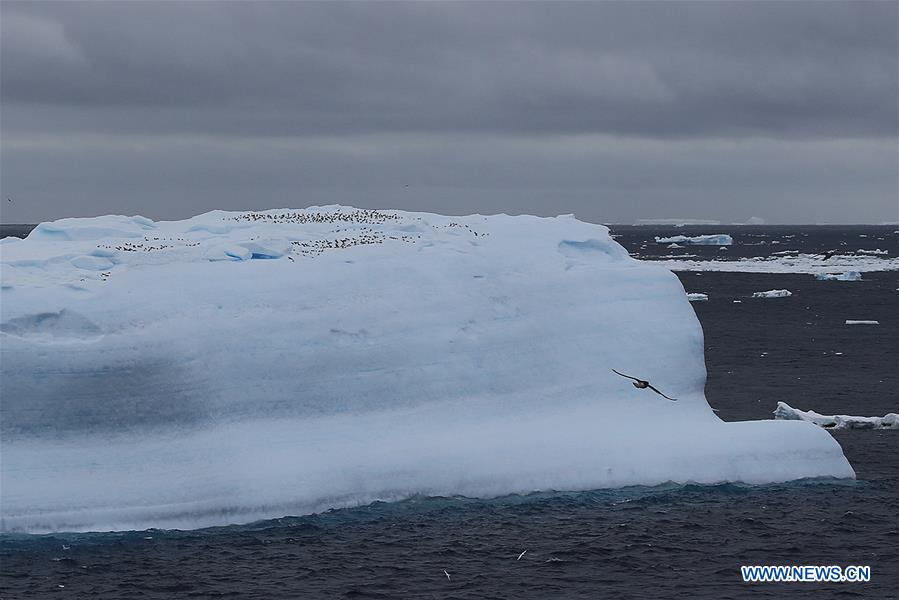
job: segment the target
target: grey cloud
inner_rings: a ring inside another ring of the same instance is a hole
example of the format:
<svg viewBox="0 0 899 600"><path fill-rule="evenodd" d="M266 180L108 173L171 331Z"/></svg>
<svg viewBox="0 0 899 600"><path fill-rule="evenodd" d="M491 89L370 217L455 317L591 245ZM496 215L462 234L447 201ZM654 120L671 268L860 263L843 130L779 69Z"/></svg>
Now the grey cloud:
<svg viewBox="0 0 899 600"><path fill-rule="evenodd" d="M0 205L3 223L108 213L142 214L155 218L178 218L215 208L238 209L337 203L445 212L573 213L593 221L631 221L643 217L693 217L737 221L757 214L772 222L877 222L899 218L897 3L889 2L578 2L567 3L295 2L6 2L0 3L0 103L2 192L17 201Z"/></svg>
<svg viewBox="0 0 899 600"><path fill-rule="evenodd" d="M550 215L572 213L594 222L632 222L641 217L692 217L735 221L758 215L771 222L880 222L896 215L895 143L888 140L782 141L758 139L739 142L712 140L657 141L600 136L522 138L449 136L436 145L427 135L379 136L357 138L247 139L221 144L217 138L152 139L142 142L84 137L67 144L52 139L11 143L11 151L3 163L3 176L14 187L28 190L28 201L37 219L126 212L156 218L181 218L215 208L237 210L339 203L371 208L386 207L456 214L505 212Z"/></svg>
<svg viewBox="0 0 899 600"><path fill-rule="evenodd" d="M734 135L811 136L891 136L897 131L896 3L681 3L458 4L454 3L138 3L4 4L2 89L7 127L19 127L147 133L185 132L233 135L315 135L405 131L539 133L593 132L653 137Z"/></svg>

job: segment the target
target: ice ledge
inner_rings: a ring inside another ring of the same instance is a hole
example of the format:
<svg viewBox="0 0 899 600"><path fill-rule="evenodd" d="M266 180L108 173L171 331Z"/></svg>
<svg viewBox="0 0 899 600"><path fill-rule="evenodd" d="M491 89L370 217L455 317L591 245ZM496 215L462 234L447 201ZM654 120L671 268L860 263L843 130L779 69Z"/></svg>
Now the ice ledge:
<svg viewBox="0 0 899 600"><path fill-rule="evenodd" d="M186 529L313 513L332 508L359 506L378 500L399 500L418 495L487 498L554 490L580 491L641 485L740 482L759 485L809 478L855 478L855 474L835 440L827 432L809 423L794 421L706 422L689 429L659 428L647 437L645 421L603 424L600 411L583 410L536 414L513 420L497 416L483 420L475 427L457 415L436 410L370 416L363 424L344 418L237 423L204 431L190 437L164 436L83 445L73 442L11 448L3 460L19 468L4 475L3 530L38 532L143 529L153 527ZM19 493L26 484L42 493L30 498ZM134 486L134 465L140 465L140 486ZM66 464L64 471L42 466ZM435 422L439 426L422 428L423 422ZM362 439L362 431L378 432ZM465 435L472 443L458 443Z"/></svg>

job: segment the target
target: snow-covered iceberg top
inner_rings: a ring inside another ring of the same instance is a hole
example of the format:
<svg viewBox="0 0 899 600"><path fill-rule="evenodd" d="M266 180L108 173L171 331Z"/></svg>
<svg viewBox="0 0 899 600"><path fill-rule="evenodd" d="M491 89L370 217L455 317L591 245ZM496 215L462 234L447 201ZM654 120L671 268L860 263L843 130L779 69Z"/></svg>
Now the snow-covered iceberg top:
<svg viewBox="0 0 899 600"><path fill-rule="evenodd" d="M752 295L753 298L776 298L787 297L792 296L792 292L788 290L784 289L777 289L775 290L764 291L754 292Z"/></svg>
<svg viewBox="0 0 899 600"><path fill-rule="evenodd" d="M823 428L846 429L899 429L899 413L889 413L882 417L870 417L843 415L823 415L814 411L804 411L794 408L783 402L778 402L777 407L774 412L775 419L786 420L800 420L813 423Z"/></svg>
<svg viewBox="0 0 899 600"><path fill-rule="evenodd" d="M655 237L656 243L663 244L668 244L675 243L697 245L720 245L718 246L732 245L733 241L732 237L727 234L713 234L709 235L689 236L680 235L669 237Z"/></svg>
<svg viewBox="0 0 899 600"><path fill-rule="evenodd" d="M854 477L837 443L823 430L802 422L721 422L706 403L702 331L679 280L667 270L631 259L604 228L568 217L446 216L331 206L259 212L213 212L183 221L157 222L137 217L70 219L40 225L28 238L0 245L0 369L2 377L0 527L8 531L102 530L156 527L186 528L249 521L422 494L490 497L539 490L576 490L669 482L774 482L806 477ZM611 368L647 379L676 403L635 387Z"/></svg>

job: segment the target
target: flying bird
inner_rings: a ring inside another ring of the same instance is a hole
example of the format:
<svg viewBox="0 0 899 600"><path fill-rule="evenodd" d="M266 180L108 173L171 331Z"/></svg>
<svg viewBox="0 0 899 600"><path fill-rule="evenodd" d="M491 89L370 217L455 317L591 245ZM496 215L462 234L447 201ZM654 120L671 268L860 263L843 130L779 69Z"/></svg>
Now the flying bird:
<svg viewBox="0 0 899 600"><path fill-rule="evenodd" d="M523 556L527 553L527 549L520 554L518 556L517 561L520 561Z"/></svg>
<svg viewBox="0 0 899 600"><path fill-rule="evenodd" d="M450 574L444 569L443 571L446 576L448 580L451 580Z"/></svg>
<svg viewBox="0 0 899 600"><path fill-rule="evenodd" d="M614 369L612 369L613 372L623 377L633 380L632 385L639 389L644 389L648 388L650 389L659 395L671 401L676 401L676 399L669 397L661 392L647 381L643 380L621 373Z"/></svg>

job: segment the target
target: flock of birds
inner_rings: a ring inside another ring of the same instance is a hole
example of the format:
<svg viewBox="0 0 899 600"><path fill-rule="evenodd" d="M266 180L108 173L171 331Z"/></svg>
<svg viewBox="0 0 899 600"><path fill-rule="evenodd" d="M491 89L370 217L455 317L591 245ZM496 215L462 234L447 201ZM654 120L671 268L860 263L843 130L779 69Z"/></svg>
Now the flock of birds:
<svg viewBox="0 0 899 600"><path fill-rule="evenodd" d="M157 245L150 244L151 241L157 242L174 241L181 242L181 247L191 247L200 245L200 241L192 242L188 242L183 238L174 238L144 237L144 242L124 242L117 245L99 244L97 248L110 249L126 252L148 252L165 250L174 247L174 244L169 244L161 243Z"/></svg>
<svg viewBox="0 0 899 600"><path fill-rule="evenodd" d="M311 257L320 255L329 250L346 249L355 246L381 244L390 241L414 243L421 238L421 234L390 234L370 228L400 219L399 214L377 210L355 209L348 211L315 212L303 211L290 211L275 213L246 212L223 218L223 220L253 223L292 224L346 224L350 226L332 230L329 235L338 236L318 239L292 240L293 251L285 257L292 262L296 262L290 254L297 254ZM97 248L127 252L152 252L166 250L177 247L193 247L201 245L202 241L189 241L183 238L145 236L142 242L123 242L116 244L99 244ZM464 230L476 237L490 235L473 229L469 225L455 222L442 225L435 225L434 228L455 228ZM109 278L110 272L103 272L100 277L103 282Z"/></svg>
<svg viewBox="0 0 899 600"><path fill-rule="evenodd" d="M269 223L286 223L297 224L320 223L325 224L344 223L367 224L383 224L389 221L399 219L399 215L378 210L360 209L355 209L350 211L317 212L299 211L276 213L245 212L232 216L230 220L239 221Z"/></svg>
<svg viewBox="0 0 899 600"><path fill-rule="evenodd" d="M296 240L291 242L301 254L312 256L321 254L327 250L336 249L344 249L359 245L382 244L389 240L413 243L421 236L403 235L390 235L367 228L363 228L353 235L347 237L301 241ZM337 230L333 233L339 233L347 230Z"/></svg>

